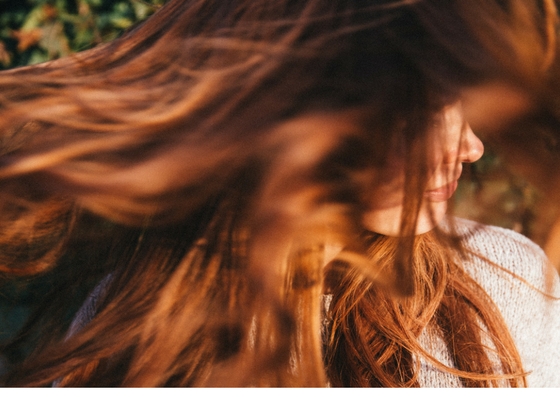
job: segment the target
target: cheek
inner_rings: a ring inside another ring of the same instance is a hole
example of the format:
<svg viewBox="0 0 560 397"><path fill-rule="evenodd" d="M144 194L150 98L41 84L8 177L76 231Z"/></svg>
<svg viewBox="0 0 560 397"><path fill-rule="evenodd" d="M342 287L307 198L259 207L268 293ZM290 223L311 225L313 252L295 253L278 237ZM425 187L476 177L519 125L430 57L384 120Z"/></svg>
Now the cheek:
<svg viewBox="0 0 560 397"><path fill-rule="evenodd" d="M449 179L449 175L454 173L453 170L457 167L459 156L456 148L458 145L458 139L456 143L453 136L447 136L445 137L438 137L431 142L426 160L426 170L427 184L426 188L429 189L437 187Z"/></svg>
<svg viewBox="0 0 560 397"><path fill-rule="evenodd" d="M432 134L433 135L428 143L427 152L426 162L428 170L432 171L438 168L445 161L449 154L448 148L452 146L450 140L451 136L445 136L441 130L440 132Z"/></svg>
<svg viewBox="0 0 560 397"><path fill-rule="evenodd" d="M442 151L438 151L433 153L427 159L426 163L427 167L428 179L438 170L441 168L445 161L444 156Z"/></svg>

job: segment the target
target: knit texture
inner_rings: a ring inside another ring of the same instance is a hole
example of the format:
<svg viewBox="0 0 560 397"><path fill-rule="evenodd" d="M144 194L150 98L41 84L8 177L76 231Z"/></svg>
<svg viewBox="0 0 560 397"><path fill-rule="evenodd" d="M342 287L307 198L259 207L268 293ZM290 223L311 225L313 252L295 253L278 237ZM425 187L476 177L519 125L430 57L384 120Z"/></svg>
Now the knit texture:
<svg viewBox="0 0 560 397"><path fill-rule="evenodd" d="M525 371L529 372L527 379L529 387L560 387L560 300L547 296L560 297L560 285L558 275L549 263L543 251L529 239L511 230L493 226L482 225L475 222L457 218L453 218L452 222L457 233L462 236L466 248L482 257L471 254L463 265L465 269L486 291L498 307L510 331L522 360ZM421 366L419 380L421 387L461 387L458 377L437 369L421 358ZM419 341L425 349L442 363L452 367L450 356L445 344L436 331L428 328L421 334Z"/></svg>

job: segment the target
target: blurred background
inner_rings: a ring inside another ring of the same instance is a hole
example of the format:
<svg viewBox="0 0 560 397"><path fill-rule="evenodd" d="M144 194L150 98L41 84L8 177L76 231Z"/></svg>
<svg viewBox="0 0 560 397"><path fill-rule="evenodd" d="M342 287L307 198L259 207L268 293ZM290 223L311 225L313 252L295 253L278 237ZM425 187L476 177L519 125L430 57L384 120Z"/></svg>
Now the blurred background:
<svg viewBox="0 0 560 397"><path fill-rule="evenodd" d="M159 8L166 0L0 0L0 70L43 62L88 49L98 44L114 39L146 18ZM541 198L536 190L525 180L510 173L491 147L486 146L485 156L476 163L465 167L464 176L457 191L453 208L455 214L485 223L513 229L527 236L540 245L544 244L544 229L536 217L538 207L540 216L544 213ZM29 302L41 298L44 288L49 282L48 275L24 280L4 282L0 291L0 344L18 329L29 315L27 308Z"/></svg>
<svg viewBox="0 0 560 397"><path fill-rule="evenodd" d="M71 53L88 49L100 43L112 40L150 15L166 1L164 0L0 0L0 65L3 69L39 63L65 56Z"/></svg>

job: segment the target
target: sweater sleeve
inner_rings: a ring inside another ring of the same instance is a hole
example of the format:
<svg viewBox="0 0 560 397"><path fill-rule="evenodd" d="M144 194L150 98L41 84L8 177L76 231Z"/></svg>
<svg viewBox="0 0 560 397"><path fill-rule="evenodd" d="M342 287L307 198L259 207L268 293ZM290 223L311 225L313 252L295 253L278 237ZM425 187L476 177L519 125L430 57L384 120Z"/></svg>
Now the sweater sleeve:
<svg viewBox="0 0 560 397"><path fill-rule="evenodd" d="M94 317L97 312L100 300L104 295L112 279L112 275L110 274L105 277L99 282L91 293L84 302L74 317L66 334L66 339L74 335L87 325Z"/></svg>
<svg viewBox="0 0 560 397"><path fill-rule="evenodd" d="M471 221L456 219L457 232L465 236L465 247L473 252L465 264L465 269L488 293L499 309L509 329L518 349L525 369L529 374L527 378L529 387L560 387L560 299L560 286L558 274L548 261L543 251L530 240L514 231L493 226L485 226Z"/></svg>

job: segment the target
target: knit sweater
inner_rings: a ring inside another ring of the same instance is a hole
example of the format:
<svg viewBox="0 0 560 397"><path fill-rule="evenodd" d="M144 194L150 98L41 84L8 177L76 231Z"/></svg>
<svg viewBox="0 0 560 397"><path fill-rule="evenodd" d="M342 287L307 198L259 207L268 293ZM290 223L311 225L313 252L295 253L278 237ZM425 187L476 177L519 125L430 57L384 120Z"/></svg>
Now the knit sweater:
<svg viewBox="0 0 560 397"><path fill-rule="evenodd" d="M560 298L560 285L558 275L548 262L542 250L527 238L513 231L493 226L487 226L463 219L454 218L456 232L463 237L466 248L486 259L470 254L464 266L466 271L485 289L500 311L510 331L522 360L524 370L528 372L527 380L529 387L560 387L560 300L547 297L549 295ZM419 380L422 387L461 387L458 377L437 369L425 360L420 359L421 365ZM418 340L423 347L443 364L453 367L448 350L440 335L432 329L425 329ZM509 271L519 277L512 276Z"/></svg>
<svg viewBox="0 0 560 397"><path fill-rule="evenodd" d="M558 275L548 262L542 250L527 238L511 230L481 224L463 219L453 218L454 231L463 237L466 248L486 259L482 259L475 255L469 255L464 265L466 270L486 291L498 307L514 340L522 360L525 371L529 372L527 378L529 387L560 387L560 300L547 297L549 295L560 298L560 284ZM462 387L458 377L438 369L424 359L419 358L420 364L419 384L424 387ZM437 330L426 328L420 336L419 341L423 348L444 365L453 367L452 360L445 344ZM110 277L106 277L96 288L79 311L70 328L69 335L75 333L89 322L95 314L98 300L110 281Z"/></svg>

